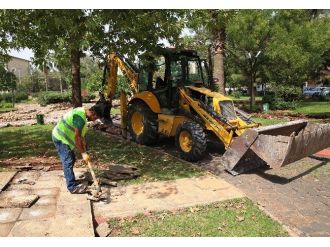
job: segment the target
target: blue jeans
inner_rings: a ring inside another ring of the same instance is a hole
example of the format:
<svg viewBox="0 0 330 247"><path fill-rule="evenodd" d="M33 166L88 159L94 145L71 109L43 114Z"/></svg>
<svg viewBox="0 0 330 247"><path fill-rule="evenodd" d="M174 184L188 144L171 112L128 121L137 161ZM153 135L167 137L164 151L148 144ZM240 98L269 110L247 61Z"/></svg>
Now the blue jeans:
<svg viewBox="0 0 330 247"><path fill-rule="evenodd" d="M72 192L75 186L75 176L73 170L73 166L75 162L75 155L73 151L74 150L70 150L69 146L56 139L56 138L52 136L52 139L55 146L57 150L62 163L64 174L66 180L67 188L70 192Z"/></svg>

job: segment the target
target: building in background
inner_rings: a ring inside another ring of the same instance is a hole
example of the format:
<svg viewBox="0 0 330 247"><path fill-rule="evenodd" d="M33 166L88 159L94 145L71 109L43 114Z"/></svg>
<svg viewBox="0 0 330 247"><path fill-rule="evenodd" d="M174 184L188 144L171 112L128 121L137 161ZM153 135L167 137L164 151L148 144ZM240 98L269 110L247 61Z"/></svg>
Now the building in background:
<svg viewBox="0 0 330 247"><path fill-rule="evenodd" d="M14 56L10 56L10 59L7 64L7 70L13 73L14 73L17 78L18 83L20 83L22 78L23 78L30 75L31 69L31 61L26 59L19 58Z"/></svg>

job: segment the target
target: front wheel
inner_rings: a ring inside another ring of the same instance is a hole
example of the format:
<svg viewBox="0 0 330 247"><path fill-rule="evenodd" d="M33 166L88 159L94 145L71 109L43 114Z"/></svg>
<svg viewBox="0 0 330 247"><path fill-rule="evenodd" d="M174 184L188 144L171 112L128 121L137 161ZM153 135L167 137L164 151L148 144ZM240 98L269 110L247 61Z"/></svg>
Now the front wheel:
<svg viewBox="0 0 330 247"><path fill-rule="evenodd" d="M133 140L139 144L148 145L154 144L157 140L158 136L158 132L157 115L153 112L151 110L145 103L141 102L134 102L129 106L128 113L128 129L131 135Z"/></svg>
<svg viewBox="0 0 330 247"><path fill-rule="evenodd" d="M201 160L204 156L206 152L207 142L205 133L202 127L197 123L190 121L184 123L177 128L175 139L176 145L180 151L181 158L188 161L196 161Z"/></svg>

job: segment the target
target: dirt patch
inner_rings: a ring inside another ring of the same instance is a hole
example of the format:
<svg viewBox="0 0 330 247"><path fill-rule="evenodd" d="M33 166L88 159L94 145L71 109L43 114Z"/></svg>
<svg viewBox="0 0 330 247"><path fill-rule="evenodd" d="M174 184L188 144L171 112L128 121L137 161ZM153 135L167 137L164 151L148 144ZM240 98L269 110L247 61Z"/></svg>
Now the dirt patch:
<svg viewBox="0 0 330 247"><path fill-rule="evenodd" d="M51 104L43 107L38 104L24 103L20 103L16 105L16 110L8 112L0 113L0 127L13 126L20 126L34 124L37 122L36 117L37 114L44 114L44 120L46 124L55 123L62 117L62 115L72 108L72 105L69 103L63 103ZM82 106L91 107L95 103L87 103Z"/></svg>
<svg viewBox="0 0 330 247"><path fill-rule="evenodd" d="M16 158L12 158L5 160L1 160L0 163L0 167L7 168L9 168L21 170L44 170L44 168L49 168L46 170L58 170L62 169L62 165L59 159L56 157L50 156L52 157L34 157Z"/></svg>

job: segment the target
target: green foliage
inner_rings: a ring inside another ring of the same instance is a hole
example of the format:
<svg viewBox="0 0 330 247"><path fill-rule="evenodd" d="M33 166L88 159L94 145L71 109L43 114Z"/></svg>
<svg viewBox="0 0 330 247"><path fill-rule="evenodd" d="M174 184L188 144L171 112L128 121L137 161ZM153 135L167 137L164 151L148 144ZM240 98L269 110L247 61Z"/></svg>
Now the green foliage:
<svg viewBox="0 0 330 247"><path fill-rule="evenodd" d="M295 109L296 105L296 101L298 101L301 97L301 89L298 87L293 86L285 85L272 84L268 89L267 93L263 96L262 101L262 103L269 103L271 109L277 109L281 110L286 109Z"/></svg>
<svg viewBox="0 0 330 247"><path fill-rule="evenodd" d="M232 96L237 99L240 99L243 95L241 91L236 91L232 93Z"/></svg>
<svg viewBox="0 0 330 247"><path fill-rule="evenodd" d="M39 93L38 96L37 102L42 106L46 106L48 104L66 102L71 102L71 93L67 92L63 93L57 92L41 92L43 93Z"/></svg>
<svg viewBox="0 0 330 247"><path fill-rule="evenodd" d="M45 106L49 104L67 102L71 102L72 100L72 96L71 92L62 92L64 93L58 92L49 91L47 92L41 92L37 94L37 101L41 106ZM93 94L89 94L82 97L82 102L86 103L96 98L97 97Z"/></svg>
<svg viewBox="0 0 330 247"><path fill-rule="evenodd" d="M101 90L102 81L103 77L103 69L101 69L99 65L99 61L97 59L93 59L92 57L87 56L82 59L81 64L81 66L82 88L86 88L89 92L96 92Z"/></svg>
<svg viewBox="0 0 330 247"><path fill-rule="evenodd" d="M322 66L324 59L323 54L329 49L330 39L330 32L329 17L311 19L309 12L304 10L279 10L275 12L273 20L273 34L266 51L270 61L271 70L268 71L273 80L279 83L287 83L300 86L302 82L312 77L315 72Z"/></svg>
<svg viewBox="0 0 330 247"><path fill-rule="evenodd" d="M20 102L26 100L28 100L28 94L24 92L16 92L15 95L15 100L16 102ZM8 102L12 102L12 93L0 93L0 103L1 101Z"/></svg>
<svg viewBox="0 0 330 247"><path fill-rule="evenodd" d="M1 109L12 108L12 103L6 102L0 100L0 107Z"/></svg>
<svg viewBox="0 0 330 247"><path fill-rule="evenodd" d="M0 91L11 91L16 89L17 79L15 75L11 72L8 72L0 63Z"/></svg>

